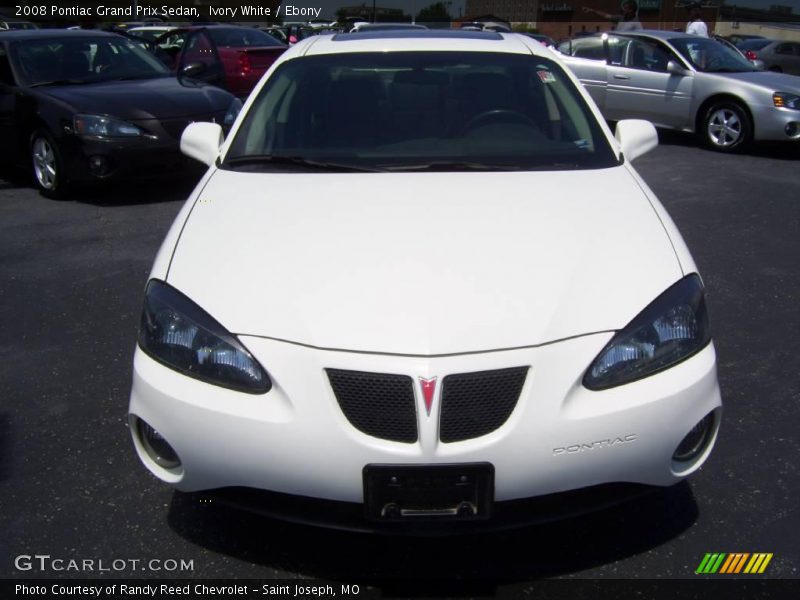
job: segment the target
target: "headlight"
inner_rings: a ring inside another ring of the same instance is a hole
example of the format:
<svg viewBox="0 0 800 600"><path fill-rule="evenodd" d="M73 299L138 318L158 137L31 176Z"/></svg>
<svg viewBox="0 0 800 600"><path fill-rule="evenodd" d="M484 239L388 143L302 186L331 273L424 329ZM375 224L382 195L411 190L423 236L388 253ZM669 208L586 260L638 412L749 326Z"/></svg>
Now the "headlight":
<svg viewBox="0 0 800 600"><path fill-rule="evenodd" d="M584 375L583 385L592 390L601 390L631 382L664 370L691 356L706 346L711 339L702 283L696 273L685 277L664 292L637 316L607 344Z"/></svg>
<svg viewBox="0 0 800 600"><path fill-rule="evenodd" d="M143 351L159 362L186 375L217 385L248 393L265 393L271 389L271 382L266 372L241 343L219 323L187 297L170 286L158 280L151 280L147 286L139 334L139 344Z"/></svg>
<svg viewBox="0 0 800 600"><path fill-rule="evenodd" d="M106 116L78 114L74 117L73 122L75 134L98 137L138 137L143 135L143 131L137 126L131 123Z"/></svg>
<svg viewBox="0 0 800 600"><path fill-rule="evenodd" d="M773 102L775 107L782 108L787 108L800 110L800 98L797 94L777 92L773 94Z"/></svg>
<svg viewBox="0 0 800 600"><path fill-rule="evenodd" d="M223 119L223 123L226 127L230 127L234 122L238 115L242 107L242 102L238 98L234 98L229 107Z"/></svg>

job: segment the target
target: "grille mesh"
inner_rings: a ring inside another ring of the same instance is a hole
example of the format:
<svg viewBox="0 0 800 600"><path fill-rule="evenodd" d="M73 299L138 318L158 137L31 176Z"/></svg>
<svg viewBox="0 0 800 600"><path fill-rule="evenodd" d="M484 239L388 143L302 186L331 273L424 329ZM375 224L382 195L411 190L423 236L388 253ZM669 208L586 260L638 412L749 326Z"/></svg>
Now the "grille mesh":
<svg viewBox="0 0 800 600"><path fill-rule="evenodd" d="M443 379L439 437L442 442L456 442L485 435L499 428L510 416L516 405L526 378L528 367L511 368L462 374L448 375Z"/></svg>
<svg viewBox="0 0 800 600"><path fill-rule="evenodd" d="M408 376L333 369L326 369L329 380L340 407L347 418L355 428L370 436L398 442L413 443L418 439L415 399L412 379Z"/></svg>

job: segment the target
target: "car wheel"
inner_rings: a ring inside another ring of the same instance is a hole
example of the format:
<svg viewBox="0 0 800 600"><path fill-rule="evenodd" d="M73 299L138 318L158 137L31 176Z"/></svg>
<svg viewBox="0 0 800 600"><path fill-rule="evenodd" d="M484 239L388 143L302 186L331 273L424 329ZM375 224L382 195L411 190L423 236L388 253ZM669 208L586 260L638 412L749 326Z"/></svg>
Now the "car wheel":
<svg viewBox="0 0 800 600"><path fill-rule="evenodd" d="M712 148L719 151L730 152L740 149L748 144L752 136L752 126L749 115L738 103L728 101L714 104L708 108L705 114L702 132L705 143Z"/></svg>
<svg viewBox="0 0 800 600"><path fill-rule="evenodd" d="M34 182L41 193L49 197L62 197L67 187L65 182L61 158L57 146L50 135L45 130L38 130L31 136L30 153L33 170Z"/></svg>

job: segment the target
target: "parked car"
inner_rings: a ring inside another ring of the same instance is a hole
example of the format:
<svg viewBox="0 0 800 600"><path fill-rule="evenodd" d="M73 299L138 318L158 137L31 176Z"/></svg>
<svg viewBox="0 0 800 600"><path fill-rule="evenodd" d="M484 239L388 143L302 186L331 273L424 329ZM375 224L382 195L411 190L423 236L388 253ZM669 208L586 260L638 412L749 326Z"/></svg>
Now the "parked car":
<svg viewBox="0 0 800 600"><path fill-rule="evenodd" d="M228 93L198 82L177 80L161 63L135 43L121 36L94 30L51 30L10 31L0 36L0 134L4 142L0 147L2 163L28 165L40 190L47 195L59 195L71 184L97 182L129 176L141 177L170 172L184 162L179 152L179 137L184 127L192 121L213 121L230 125L241 103Z"/></svg>
<svg viewBox="0 0 800 600"><path fill-rule="evenodd" d="M34 23L29 21L13 20L0 20L0 31L27 30L32 30L40 28Z"/></svg>
<svg viewBox="0 0 800 600"><path fill-rule="evenodd" d="M735 45L737 45L745 41L755 39L764 39L764 36L757 35L739 34L733 34L725 37L726 39Z"/></svg>
<svg viewBox="0 0 800 600"><path fill-rule="evenodd" d="M254 91L226 142L218 124L193 123L181 138L185 152L210 167L167 233L146 287L128 419L135 449L146 468L167 484L271 514L294 510L294 518L362 529L441 527L450 532L508 524L512 513L523 520L550 519L555 511L598 505L598 487L618 502L632 490L623 483L669 486L697 470L709 455L720 423L721 403L703 289L695 264L672 221L630 163L658 143L651 123L620 121L614 138L588 94L554 53L528 37L487 32L422 30L320 37L301 42L279 57L274 71Z"/></svg>
<svg viewBox="0 0 800 600"><path fill-rule="evenodd" d="M665 31L640 31L635 33L605 34L561 44L558 50L574 54L565 58L566 64L578 75L607 119L641 118L651 120L656 126L696 133L711 148L721 151L740 150L752 140L800 141L800 79L782 74L760 71L739 53L712 39Z"/></svg>
<svg viewBox="0 0 800 600"><path fill-rule="evenodd" d="M767 70L795 75L800 75L800 42L764 39L750 39L742 42L736 46L749 58L762 60Z"/></svg>
<svg viewBox="0 0 800 600"><path fill-rule="evenodd" d="M176 26L163 24L161 25L148 25L135 27L127 29L128 33L135 36L140 37L148 41L153 42L161 36L177 28Z"/></svg>
<svg viewBox="0 0 800 600"><path fill-rule="evenodd" d="M241 98L246 97L262 76L278 57L286 50L287 46L268 34L255 28L223 25L177 28L162 35L155 40L157 48L156 55L170 67L173 72L185 74L223 88Z"/></svg>

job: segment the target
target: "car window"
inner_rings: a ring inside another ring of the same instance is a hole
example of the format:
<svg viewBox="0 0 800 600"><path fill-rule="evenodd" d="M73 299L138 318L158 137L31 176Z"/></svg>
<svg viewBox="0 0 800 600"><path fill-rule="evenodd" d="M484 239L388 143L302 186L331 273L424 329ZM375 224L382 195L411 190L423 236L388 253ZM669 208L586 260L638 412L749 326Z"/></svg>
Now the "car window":
<svg viewBox="0 0 800 600"><path fill-rule="evenodd" d="M545 58L522 55L479 53L392 52L388 53L352 53L301 57L283 63L258 94L233 140L225 162L250 156L280 156L382 169L407 168L422 165L472 165L506 169L599 168L617 164L617 160L594 115L561 67Z"/></svg>
<svg viewBox="0 0 800 600"><path fill-rule="evenodd" d="M624 54L624 65L628 67L643 70L662 72L666 72L667 68L667 64L671 57L670 53L657 42L640 38L632 38L629 43Z"/></svg>
<svg viewBox="0 0 800 600"><path fill-rule="evenodd" d="M603 40L599 37L590 37L588 38L581 38L564 42L559 47L559 52L580 58L584 58L596 60L606 60L605 51L603 45Z"/></svg>
<svg viewBox="0 0 800 600"><path fill-rule="evenodd" d="M610 65L622 66L626 66L626 59L631 40L628 38L613 36L608 36L607 43Z"/></svg>

